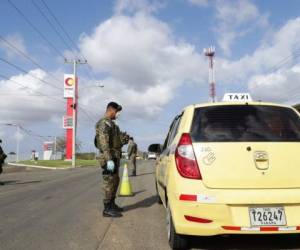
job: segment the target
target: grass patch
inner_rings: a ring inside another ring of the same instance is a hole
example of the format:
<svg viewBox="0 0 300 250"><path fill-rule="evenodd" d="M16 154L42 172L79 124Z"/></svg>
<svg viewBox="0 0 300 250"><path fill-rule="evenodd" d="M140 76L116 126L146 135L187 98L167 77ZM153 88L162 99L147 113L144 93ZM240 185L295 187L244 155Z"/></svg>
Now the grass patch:
<svg viewBox="0 0 300 250"><path fill-rule="evenodd" d="M61 160L42 160L34 161L28 160L26 161L21 161L19 162L20 164L33 165L49 167L71 167L73 162ZM98 161L96 160L82 160L78 159L80 160L76 160L76 166L96 166L98 165Z"/></svg>

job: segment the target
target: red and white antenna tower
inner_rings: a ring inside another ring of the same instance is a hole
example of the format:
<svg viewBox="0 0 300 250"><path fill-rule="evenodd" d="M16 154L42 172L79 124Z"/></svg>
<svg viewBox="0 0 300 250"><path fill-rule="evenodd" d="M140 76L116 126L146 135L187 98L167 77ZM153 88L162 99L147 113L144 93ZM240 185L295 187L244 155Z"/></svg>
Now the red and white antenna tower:
<svg viewBox="0 0 300 250"><path fill-rule="evenodd" d="M216 100L216 88L215 83L214 68L214 64L215 48L211 46L210 48L204 49L204 53L206 57L207 56L209 60L209 95L211 102L215 102Z"/></svg>

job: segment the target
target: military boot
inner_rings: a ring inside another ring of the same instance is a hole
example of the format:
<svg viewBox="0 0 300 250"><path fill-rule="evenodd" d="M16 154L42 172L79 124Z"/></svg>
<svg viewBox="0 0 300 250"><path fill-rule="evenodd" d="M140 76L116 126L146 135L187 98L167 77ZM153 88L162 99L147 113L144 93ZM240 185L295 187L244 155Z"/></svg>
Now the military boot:
<svg viewBox="0 0 300 250"><path fill-rule="evenodd" d="M122 214L116 210L112 209L111 202L109 203L104 203L103 217L114 217L112 218L122 217Z"/></svg>
<svg viewBox="0 0 300 250"><path fill-rule="evenodd" d="M111 208L116 211L119 212L123 212L124 210L124 209L120 207L115 203L115 199L112 199L111 202Z"/></svg>

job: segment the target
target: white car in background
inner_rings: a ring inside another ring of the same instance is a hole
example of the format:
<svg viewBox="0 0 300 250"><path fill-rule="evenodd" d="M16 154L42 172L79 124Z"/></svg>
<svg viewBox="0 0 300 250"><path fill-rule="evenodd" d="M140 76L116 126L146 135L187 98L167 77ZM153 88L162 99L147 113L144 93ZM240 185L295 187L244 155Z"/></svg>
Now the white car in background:
<svg viewBox="0 0 300 250"><path fill-rule="evenodd" d="M129 159L128 154L127 152L122 152L122 157L123 159L127 159L128 160Z"/></svg>
<svg viewBox="0 0 300 250"><path fill-rule="evenodd" d="M149 161L151 159L156 160L157 158L157 157L156 153L152 152L148 152L148 157L147 157Z"/></svg>

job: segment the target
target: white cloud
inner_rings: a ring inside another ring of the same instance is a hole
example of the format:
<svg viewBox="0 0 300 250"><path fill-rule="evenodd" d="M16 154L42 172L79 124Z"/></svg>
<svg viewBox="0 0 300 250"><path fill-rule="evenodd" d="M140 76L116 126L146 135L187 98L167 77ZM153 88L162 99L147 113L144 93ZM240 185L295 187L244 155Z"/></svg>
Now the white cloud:
<svg viewBox="0 0 300 250"><path fill-rule="evenodd" d="M14 35L9 35L3 38L7 41L7 42L20 51L25 54L27 54L27 52L23 37L19 34L12 34ZM4 50L4 53L5 51L7 57L11 59L17 56L19 56L18 52L17 52L13 49L5 42L0 39L0 49Z"/></svg>
<svg viewBox="0 0 300 250"><path fill-rule="evenodd" d="M122 116L126 116L127 118L142 119L152 118L161 112L163 106L169 102L172 97L172 93L167 85L163 86L156 86L150 87L144 91L140 92L129 88L125 85L111 78L107 78L101 82L105 85L105 88L98 91L88 92L82 93L81 98L81 103L85 106L89 106L92 113L97 114L102 114L107 103L113 100L122 104L123 108Z"/></svg>
<svg viewBox="0 0 300 250"><path fill-rule="evenodd" d="M124 107L124 116L129 119L145 119L150 120L157 117L163 109L174 97L178 88L187 83L199 84L207 93L207 64L202 53L197 52L193 44L178 39L168 24L159 20L147 11L140 10L129 16L122 14L116 14L104 22L100 23L90 34L83 34L80 38L79 46L82 52L88 59L94 70L106 76L100 81L106 88L86 89L81 90L79 104L95 117L101 114L104 110L106 103L112 100L120 102ZM288 92L289 88L288 84L292 78L295 87L299 74L285 68L268 75L268 70L277 62L291 53L296 49L300 35L300 17L289 21L270 36L252 53L234 61L217 56L216 61L217 85L226 85L228 90L236 85L245 90L249 88L254 97L275 101L286 101L289 97ZM27 95L33 92L25 88L19 87L7 81L0 81L0 93L11 92L16 93L16 97L8 96L0 98L1 109L0 114L1 120L33 122L48 121L58 123L61 116L64 112L64 105L50 99ZM259 20L261 15L258 9L248 1L240 0L234 8L237 12L241 9L242 13L237 13L233 18L229 17L234 14L229 7L219 11L218 18L228 25L236 21L242 26L254 19ZM17 81L28 84L30 88L49 94L55 94L53 89L27 75L19 75L12 78ZM46 73L40 70L35 70L31 72L44 79L50 79ZM96 84L85 79L80 79L80 86ZM62 98L62 93L57 93L57 98ZM82 121L84 114L79 110ZM232 36L237 36L234 29ZM273 87L279 91L271 91ZM278 92L286 93L279 96ZM265 81L269 84L261 84Z"/></svg>
<svg viewBox="0 0 300 250"><path fill-rule="evenodd" d="M161 8L165 5L165 0L139 0L117 0L114 7L114 11L116 15L118 15L126 13L134 13L139 12L150 13L155 12Z"/></svg>
<svg viewBox="0 0 300 250"><path fill-rule="evenodd" d="M291 103L298 102L296 99L300 96L299 92L300 84L299 66L297 58L299 58L297 51L299 51L298 38L300 35L300 18L296 18L290 20L272 34L250 55L246 55L239 59L234 61L222 58L218 58L216 64L216 71L218 79L222 84L232 88L238 87L250 91L255 98L267 101L282 102L287 102Z"/></svg>
<svg viewBox="0 0 300 250"><path fill-rule="evenodd" d="M16 140L23 140L25 136L24 135L21 131L17 132L19 131L16 131L13 136Z"/></svg>
<svg viewBox="0 0 300 250"><path fill-rule="evenodd" d="M236 39L245 35L252 31L256 28L261 27L266 27L268 24L268 18L267 14L262 14L256 6L252 2L248 0L226 1L221 0L217 0L214 5L216 13L217 24L216 31L219 37L218 43L220 47L226 55L230 55L232 46Z"/></svg>
<svg viewBox="0 0 300 250"><path fill-rule="evenodd" d="M96 71L108 74L109 78L103 80L105 87L101 98L102 104L113 99L120 101L124 106L130 116L136 118L152 118L158 115L167 103L173 99L177 88L187 82L197 83L204 85L207 81L207 65L202 54L198 53L192 44L186 42L182 42L175 38L173 32L167 24L148 14L139 12L132 16L117 15L98 25L92 34L81 36L80 47L82 51L88 58L93 67ZM281 96L274 92L268 90L263 86L254 86L255 81L269 72L275 64L293 52L297 47L298 42L297 38L300 34L300 17L289 21L268 37L252 54L246 55L237 60L231 60L216 56L216 72L217 84L229 89L249 89L254 96L260 99L282 102L288 100L288 95ZM247 23L255 17L259 19L259 12L254 5L248 6L249 1L240 1L240 9L243 3L248 7L244 9L243 15L238 14L235 18L240 24ZM99 96L95 94L83 99L86 104L96 103ZM231 10L223 10L222 15L225 19L230 17ZM136 108L136 103L145 112L141 114ZM292 59L287 66L294 65ZM287 90L284 86L279 92ZM276 81L272 78L272 82L276 85ZM265 88L266 95L262 96ZM251 85L249 80L251 77Z"/></svg>
<svg viewBox="0 0 300 250"><path fill-rule="evenodd" d="M96 83L80 77L80 84L82 88L80 94L79 105L91 114L95 119L102 114L107 103L112 100L122 103L124 112L120 119L129 120L140 119L139 124L144 124L146 132L138 140L145 143L155 139L153 132L149 132L147 124L157 119L164 108L174 98L179 87L187 83L198 84L200 91L207 93L207 64L202 53L197 51L194 45L177 37L174 32L167 23L161 21L153 14L160 6L157 1L135 0L118 0L115 5L115 12L113 16L100 24L90 33L81 35L79 45L82 52L88 59L94 70L104 78L99 81L105 88L83 88ZM279 70L269 71L275 64L297 49L300 35L300 17L289 21L269 35L254 52L235 60L220 57L217 50L216 65L217 86L225 86L230 91L237 86L244 91L249 90L255 99L260 99L268 101L285 102L290 101L300 93L300 65L295 65L296 61L292 60ZM61 118L64 113L65 107L63 103L45 97L35 96L32 90L16 85L11 82L1 80L0 85L0 116L1 122L19 122L23 124L42 124L51 123L61 127ZM266 27L268 23L267 15L261 13L254 4L247 0L229 1L205 1L189 0L190 3L201 7L210 6L214 8L219 34L219 44L226 53L230 53L230 49L238 37L248 34L255 27ZM22 83L30 88L62 100L62 90L57 92L54 89L25 74L12 77L15 81ZM83 112L79 109L79 124L81 133L87 133L87 125L91 131L91 123ZM30 72L36 76L48 81L52 81L47 73L38 69ZM18 48L26 50L23 40L19 38ZM157 138L164 137L157 132ZM62 79L62 72L58 77ZM62 88L62 84L57 86Z"/></svg>
<svg viewBox="0 0 300 250"><path fill-rule="evenodd" d="M134 140L140 142L147 143L149 145L150 143L154 143L161 142L161 144L166 136L166 133L152 134L154 133L144 136L146 135L138 135L134 137Z"/></svg>
<svg viewBox="0 0 300 250"><path fill-rule="evenodd" d="M217 19L221 21L226 22L226 24L236 25L240 25L246 23L255 19L259 17L260 15L259 11L255 5L248 0L228 1L218 0L216 3L215 7L217 12L216 15Z"/></svg>
<svg viewBox="0 0 300 250"><path fill-rule="evenodd" d="M300 103L299 99L300 93L300 64L299 64L289 69L280 70L273 73L262 75L258 75L254 76L250 79L248 83L249 89L253 96L258 100L264 100L276 102L284 102L292 104Z"/></svg>
<svg viewBox="0 0 300 250"><path fill-rule="evenodd" d="M234 83L245 84L251 76L268 73L271 69L276 71L276 65L284 68L288 68L296 62L293 58L294 51L296 51L298 47L298 38L300 35L300 18L289 20L289 21L268 37L268 40L263 42L251 55L247 55L237 60L233 61L220 58L217 62L217 70L218 76L221 76L224 83ZM285 57L289 60L282 61ZM279 62L283 62L283 64L278 64Z"/></svg>
<svg viewBox="0 0 300 250"><path fill-rule="evenodd" d="M268 13L261 13L257 6L249 0L238 0L234 1L216 0L207 1L205 0L188 0L188 2L196 6L201 7L205 7L210 6L214 9L215 27L213 28L218 38L217 43L222 50L225 56L230 56L232 47L237 40L242 37L254 31L258 28L266 28L268 25Z"/></svg>
<svg viewBox="0 0 300 250"><path fill-rule="evenodd" d="M140 111L136 111L137 106L144 111L143 117L154 117L173 97L177 87L188 82L203 84L207 78L207 67L203 55L197 53L193 45L177 40L167 24L162 22L150 15L139 12L130 17L122 15L113 17L97 26L93 33L88 35L86 34L81 37L79 46L84 54L89 60L90 63L96 71L107 73L110 77L101 82L107 82L106 86L103 90L105 93L105 101L109 98L114 98L119 100L130 109L130 114L135 114L140 116ZM94 101L85 103L88 105Z"/></svg>
<svg viewBox="0 0 300 250"><path fill-rule="evenodd" d="M208 0L188 0L189 3L196 6L201 7L208 6L209 3Z"/></svg>
<svg viewBox="0 0 300 250"><path fill-rule="evenodd" d="M60 98L62 102L62 92L46 85L34 77L50 82L52 79L47 74L47 73L39 69L28 72L31 74L22 74L14 76L10 78L13 81L5 80L0 80L0 91L1 95L0 102L1 107L0 112L1 122L18 123L37 123L45 121L50 121L51 117L58 114L62 114L62 110L64 109L64 103L56 100ZM50 97L41 96L41 94L47 95ZM15 82L19 83L20 85L16 84Z"/></svg>
<svg viewBox="0 0 300 250"><path fill-rule="evenodd" d="M267 13L261 13L255 4L250 0L236 0L232 1L222 0L188 0L189 3L201 8L204 7L211 6L213 10L213 14L215 21L215 26L213 30L216 34L218 40L217 42L219 46L222 50L225 56L230 56L231 54L232 46L236 43L238 39L247 35L259 28L261 29L269 26L268 15Z"/></svg>
<svg viewBox="0 0 300 250"><path fill-rule="evenodd" d="M0 127L0 140L4 135L5 137L5 133L3 129L3 128Z"/></svg>

